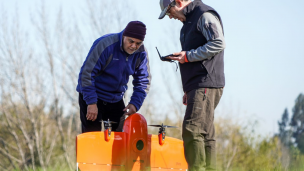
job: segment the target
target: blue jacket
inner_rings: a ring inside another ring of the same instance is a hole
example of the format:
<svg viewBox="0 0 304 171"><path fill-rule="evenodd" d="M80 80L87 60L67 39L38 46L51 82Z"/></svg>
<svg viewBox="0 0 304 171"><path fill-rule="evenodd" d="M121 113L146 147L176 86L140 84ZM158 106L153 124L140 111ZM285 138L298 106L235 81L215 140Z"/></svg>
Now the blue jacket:
<svg viewBox="0 0 304 171"><path fill-rule="evenodd" d="M105 35L96 40L93 44L82 66L79 74L78 83L76 90L80 93L82 93L87 104L92 104L97 102L97 98L107 102L114 103L120 101L128 87L127 84L129 80L129 76L133 75L133 93L130 102L132 104L139 110L149 90L151 79L151 77L148 56L143 44L135 53L129 55L123 51L123 46L123 31L119 33Z"/></svg>

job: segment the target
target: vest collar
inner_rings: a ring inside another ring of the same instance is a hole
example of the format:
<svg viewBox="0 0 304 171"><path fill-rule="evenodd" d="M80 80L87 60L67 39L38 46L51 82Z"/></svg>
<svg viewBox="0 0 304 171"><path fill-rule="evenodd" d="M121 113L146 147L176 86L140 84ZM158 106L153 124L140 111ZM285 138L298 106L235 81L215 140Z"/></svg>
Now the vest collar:
<svg viewBox="0 0 304 171"><path fill-rule="evenodd" d="M187 15L191 14L196 6L197 6L198 3L202 3L201 0L195 0L193 1L186 6L183 10L183 14L187 17Z"/></svg>

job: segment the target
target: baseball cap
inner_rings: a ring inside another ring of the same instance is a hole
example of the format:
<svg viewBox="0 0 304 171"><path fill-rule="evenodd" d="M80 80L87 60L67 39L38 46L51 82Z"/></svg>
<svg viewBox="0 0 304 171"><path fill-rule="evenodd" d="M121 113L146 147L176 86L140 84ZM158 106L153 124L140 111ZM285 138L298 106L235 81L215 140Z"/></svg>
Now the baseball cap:
<svg viewBox="0 0 304 171"><path fill-rule="evenodd" d="M163 19L166 14L170 4L176 0L160 0L160 6L162 11L158 19Z"/></svg>

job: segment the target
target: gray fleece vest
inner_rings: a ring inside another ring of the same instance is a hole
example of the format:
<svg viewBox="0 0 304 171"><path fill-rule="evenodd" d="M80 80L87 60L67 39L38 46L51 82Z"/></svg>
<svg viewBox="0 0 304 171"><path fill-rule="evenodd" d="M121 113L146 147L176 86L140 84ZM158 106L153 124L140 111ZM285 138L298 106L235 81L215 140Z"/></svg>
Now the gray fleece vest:
<svg viewBox="0 0 304 171"><path fill-rule="evenodd" d="M224 65L224 49L222 52L214 56L210 59L201 61L184 63L185 64L180 64L180 69L183 87L184 92L188 92L193 89L202 88L220 88L225 86ZM196 49L201 46L207 43L206 39L203 35L201 31L198 30L197 25L198 21L202 14L208 11L211 11L217 15L219 19L222 26L223 26L221 19L217 12L211 7L206 5L199 0L196 0L191 3L184 9L184 13L186 17L186 21L183 26L180 33L180 40L183 51L188 51L192 49Z"/></svg>

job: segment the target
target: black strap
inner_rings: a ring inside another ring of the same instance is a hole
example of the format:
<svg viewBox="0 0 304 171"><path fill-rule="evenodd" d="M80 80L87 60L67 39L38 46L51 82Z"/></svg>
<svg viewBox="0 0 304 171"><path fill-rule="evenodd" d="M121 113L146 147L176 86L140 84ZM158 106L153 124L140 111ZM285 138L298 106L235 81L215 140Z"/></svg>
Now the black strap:
<svg viewBox="0 0 304 171"><path fill-rule="evenodd" d="M123 132L123 130L124 132L123 127L126 117L126 116L124 113L121 118L120 116L120 121L118 126L116 130L118 132Z"/></svg>

